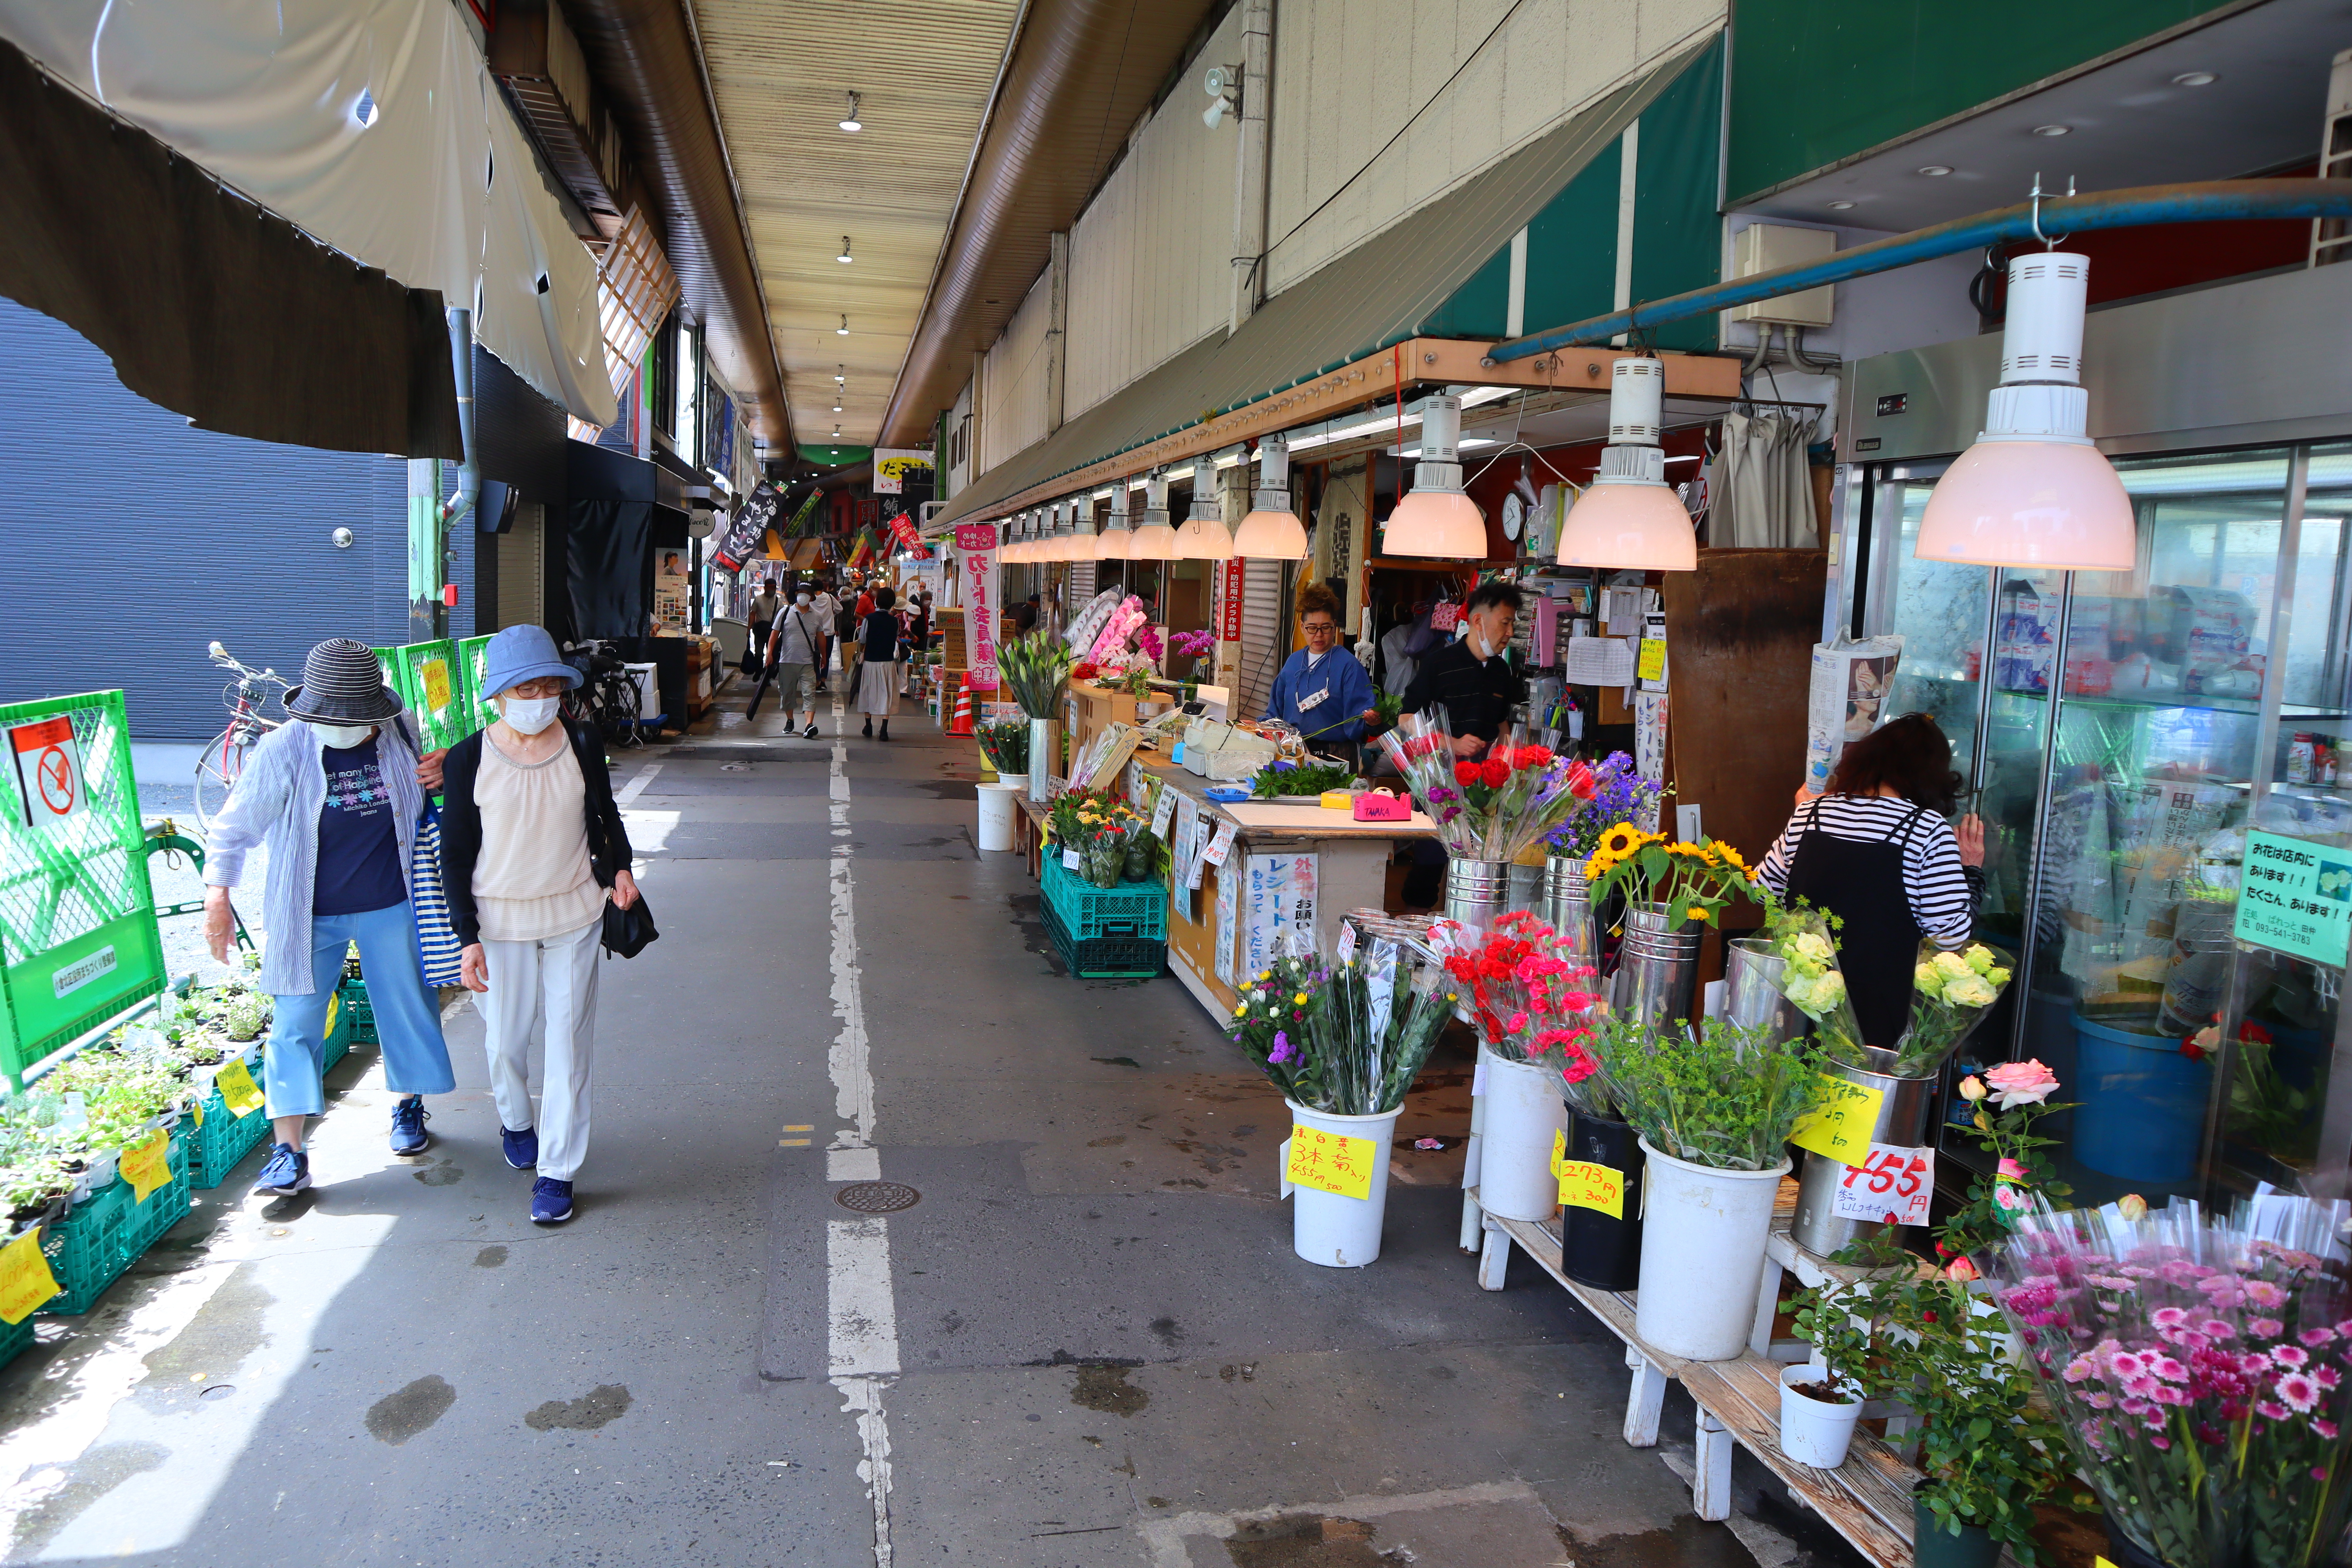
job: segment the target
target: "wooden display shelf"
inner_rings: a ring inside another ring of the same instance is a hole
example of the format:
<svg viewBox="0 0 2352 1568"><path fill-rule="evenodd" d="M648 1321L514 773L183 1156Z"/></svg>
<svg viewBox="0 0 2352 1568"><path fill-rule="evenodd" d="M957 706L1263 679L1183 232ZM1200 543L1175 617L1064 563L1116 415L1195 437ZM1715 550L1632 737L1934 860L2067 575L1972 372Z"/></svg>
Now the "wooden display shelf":
<svg viewBox="0 0 2352 1568"><path fill-rule="evenodd" d="M1911 1568L1913 1524L1911 1489L1920 1477L1887 1443L1865 1430L1856 1431L1845 1463L1834 1470L1818 1469L1790 1458L1778 1446L1779 1374L1786 1363L1754 1347L1769 1344L1772 1312L1781 1272L1790 1268L1812 1284L1836 1268L1795 1247L1788 1236L1789 1215L1776 1214L1750 1349L1733 1361L1686 1362L1650 1348L1635 1332L1636 1294L1603 1291L1576 1282L1562 1272L1559 1242L1543 1225L1486 1215L1481 1207L1485 1241L1480 1254L1479 1284L1500 1290L1510 1246L1515 1245L1623 1342L1632 1378L1624 1426L1625 1441L1633 1447L1655 1446L1665 1384L1680 1381L1697 1407L1696 1473L1693 1482L1694 1510L1702 1520L1722 1521L1730 1514L1732 1446L1744 1447L1855 1549L1881 1568ZM1477 1188L1466 1194L1476 1204Z"/></svg>

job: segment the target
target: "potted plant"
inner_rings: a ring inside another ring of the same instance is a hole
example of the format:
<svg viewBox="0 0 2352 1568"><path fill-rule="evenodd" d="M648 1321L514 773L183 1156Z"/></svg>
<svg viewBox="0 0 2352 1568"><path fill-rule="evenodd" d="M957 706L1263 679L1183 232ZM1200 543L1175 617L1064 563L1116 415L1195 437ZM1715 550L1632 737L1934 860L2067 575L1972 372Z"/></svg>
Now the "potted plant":
<svg viewBox="0 0 2352 1568"><path fill-rule="evenodd" d="M1237 1043L1283 1094L1294 1118L1292 1140L1285 1145L1285 1183L1294 1183L1294 1251L1309 1263L1344 1268L1366 1266L1379 1257L1391 1147L1403 1099L1452 1014L1457 994L1442 969L1412 963L1396 942L1377 939L1328 963L1315 957L1285 956L1244 986L1230 1028Z"/></svg>
<svg viewBox="0 0 2352 1568"><path fill-rule="evenodd" d="M1734 899L1750 894L1748 868L1734 847L1711 840L1669 842L1662 833L1645 833L1623 820L1605 830L1586 869L1593 900L1620 892L1627 901L1622 920L1623 942L1611 989L1612 1014L1654 1020L1678 1020L1689 1016L1694 997L1702 925L1718 922L1721 910Z"/></svg>
<svg viewBox="0 0 2352 1568"><path fill-rule="evenodd" d="M1466 993L1481 1043L1473 1095L1484 1100L1477 1173L1480 1207L1502 1218L1548 1222L1559 1203L1553 1165L1556 1145L1568 1122L1559 1087L1564 1070L1589 1076L1593 1067L1587 1048L1600 1000L1596 970L1557 952L1558 933L1529 912L1503 915L1477 946L1450 954L1444 963L1458 992Z"/></svg>
<svg viewBox="0 0 2352 1568"><path fill-rule="evenodd" d="M1679 1019L1664 1020L1616 1016L1594 1042L1601 1068L1626 1119L1638 1131L1648 1168L1635 1331L1664 1353L1689 1360L1726 1360L1739 1355L1748 1340L1779 1181L1790 1166L1784 1148L1798 1121L1818 1100L1823 1089L1810 1046L1711 1019L1693 1031Z"/></svg>

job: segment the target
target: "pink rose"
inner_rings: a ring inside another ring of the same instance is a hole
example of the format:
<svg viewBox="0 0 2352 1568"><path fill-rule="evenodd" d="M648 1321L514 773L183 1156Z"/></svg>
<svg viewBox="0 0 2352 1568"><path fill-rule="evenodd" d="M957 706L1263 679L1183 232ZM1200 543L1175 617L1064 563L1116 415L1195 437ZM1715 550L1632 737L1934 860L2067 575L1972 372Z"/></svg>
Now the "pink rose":
<svg viewBox="0 0 2352 1568"><path fill-rule="evenodd" d="M1987 1086L1998 1098L1999 1109L2006 1110L2023 1105L2040 1104L2059 1088L2058 1080L2049 1068L2037 1059L2020 1063L2005 1063L1983 1074Z"/></svg>

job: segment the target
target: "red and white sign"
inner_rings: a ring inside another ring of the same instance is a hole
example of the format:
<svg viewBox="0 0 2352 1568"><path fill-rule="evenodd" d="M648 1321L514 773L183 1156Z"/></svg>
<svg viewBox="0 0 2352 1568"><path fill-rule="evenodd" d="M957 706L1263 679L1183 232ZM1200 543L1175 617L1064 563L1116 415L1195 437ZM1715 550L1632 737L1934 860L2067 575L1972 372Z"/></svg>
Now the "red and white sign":
<svg viewBox="0 0 2352 1568"><path fill-rule="evenodd" d="M79 754L69 717L60 716L9 729L8 734L19 787L23 826L38 826L62 822L86 809L86 789Z"/></svg>
<svg viewBox="0 0 2352 1568"><path fill-rule="evenodd" d="M994 523L958 524L953 532L960 561L961 593L964 612L967 668L973 689L995 690L999 683L996 658L996 629L1000 614L997 575L998 531Z"/></svg>
<svg viewBox="0 0 2352 1568"><path fill-rule="evenodd" d="M1932 1147L1889 1146L1874 1142L1864 1163L1847 1168L1832 1197L1832 1215L1869 1222L1881 1222L1891 1219L1905 1225L1926 1225L1934 1188Z"/></svg>
<svg viewBox="0 0 2352 1568"><path fill-rule="evenodd" d="M1220 597L1220 642L1239 643L1243 637L1245 560L1234 558L1221 564L1222 587Z"/></svg>

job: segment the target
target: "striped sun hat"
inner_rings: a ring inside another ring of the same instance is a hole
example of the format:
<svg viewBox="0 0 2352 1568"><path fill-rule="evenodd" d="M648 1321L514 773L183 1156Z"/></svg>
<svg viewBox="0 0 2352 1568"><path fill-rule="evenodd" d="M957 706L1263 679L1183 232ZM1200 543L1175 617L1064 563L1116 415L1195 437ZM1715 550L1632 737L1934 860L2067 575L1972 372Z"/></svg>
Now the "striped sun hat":
<svg viewBox="0 0 2352 1568"><path fill-rule="evenodd" d="M288 689L284 708L292 717L352 724L379 722L403 711L401 698L384 685L382 669L372 647L350 638L333 638L315 646L306 657L301 685Z"/></svg>

